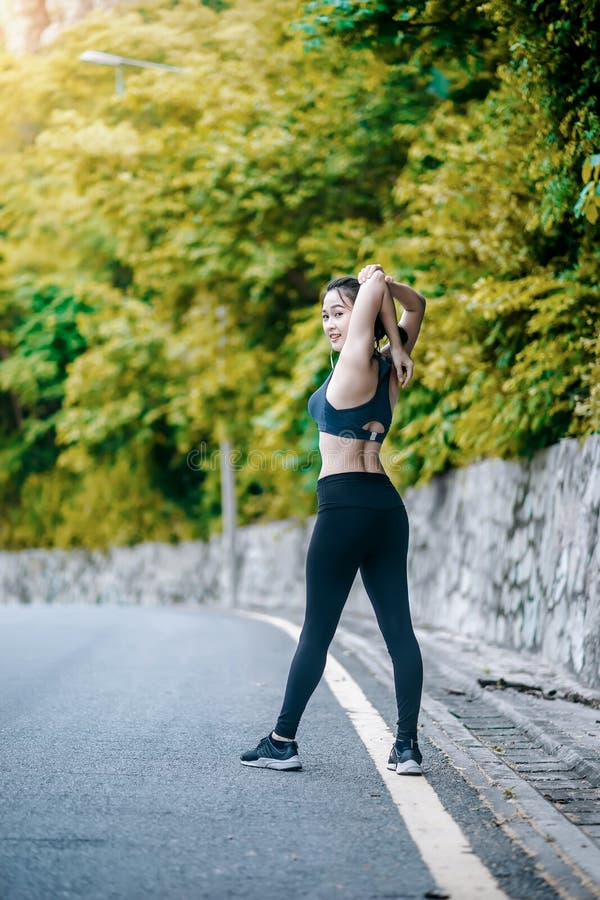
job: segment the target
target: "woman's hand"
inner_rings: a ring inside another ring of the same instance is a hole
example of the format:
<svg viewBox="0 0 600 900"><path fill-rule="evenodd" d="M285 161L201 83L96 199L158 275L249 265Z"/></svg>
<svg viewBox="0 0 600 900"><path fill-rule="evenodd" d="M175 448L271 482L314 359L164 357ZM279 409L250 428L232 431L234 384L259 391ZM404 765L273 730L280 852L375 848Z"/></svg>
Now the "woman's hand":
<svg viewBox="0 0 600 900"><path fill-rule="evenodd" d="M365 282L376 272L383 272L382 266L377 264L369 264L361 269L358 275L358 280L361 284Z"/></svg>
<svg viewBox="0 0 600 900"><path fill-rule="evenodd" d="M410 356L402 346L398 347L390 348L388 354L391 358L395 369L400 387L404 388L408 386L413 374L414 364Z"/></svg>

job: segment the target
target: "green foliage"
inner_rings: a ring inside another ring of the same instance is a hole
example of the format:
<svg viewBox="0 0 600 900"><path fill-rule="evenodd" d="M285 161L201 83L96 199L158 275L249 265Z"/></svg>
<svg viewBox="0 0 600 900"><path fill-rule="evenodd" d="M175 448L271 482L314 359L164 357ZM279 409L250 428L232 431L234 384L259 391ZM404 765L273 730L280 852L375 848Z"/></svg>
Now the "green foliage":
<svg viewBox="0 0 600 900"><path fill-rule="evenodd" d="M55 438L57 416L64 398L66 373L69 363L77 359L85 349L85 340L77 326L77 315L90 309L86 304L66 294L51 284L34 286L23 282L13 296L10 311L12 320L11 353L6 353L0 369L0 388L11 401L8 407L13 414L4 418L3 445L0 451L0 486L14 493L23 483L29 473L48 470L55 464L58 454ZM7 331L3 340L10 339Z"/></svg>
<svg viewBox="0 0 600 900"><path fill-rule="evenodd" d="M0 528L0 538L4 544L16 548L31 546L56 546L66 548L84 546L105 548L116 545L131 545L144 541L174 542L191 539L197 532L191 518L184 518L178 505L169 501L164 492L153 487L149 475L151 460L139 455L134 448L126 447L119 452L106 464L98 464L91 458L84 473L76 473L59 464L54 470L30 475L22 487L19 507L8 506Z"/></svg>
<svg viewBox="0 0 600 900"><path fill-rule="evenodd" d="M363 0L314 0L305 4L304 16L297 26L306 36L310 47L323 46L325 34L334 35L355 48L369 48L383 54L390 63L417 52L427 62L449 57L449 50L463 60L478 58L497 29L493 20L480 15L481 4L475 0L415 0L410 3L399 3L392 0L378 0L368 3Z"/></svg>
<svg viewBox="0 0 600 900"><path fill-rule="evenodd" d="M580 194L574 209L577 216L584 214L588 221L595 224L598 219L598 211L600 207L600 154L594 154L584 162L582 169L582 176L583 180L586 184Z"/></svg>
<svg viewBox="0 0 600 900"><path fill-rule="evenodd" d="M398 486L406 486L488 455L525 456L565 435L585 436L598 429L598 157L597 34L589 3L464 2L421 0L411 4L256 0L152 2L111 15L93 14L36 57L0 60L0 462L1 542L6 546L88 546L206 537L220 522L219 445L226 438L233 442L240 522L313 513L319 438L305 408L308 395L328 373L329 359L319 311L319 290L328 279L375 260L428 297L426 320L415 353L415 383L401 396L382 458ZM183 75L127 69L125 95L114 96L113 72L78 61L88 47L186 67ZM573 45L579 65L568 64Z"/></svg>

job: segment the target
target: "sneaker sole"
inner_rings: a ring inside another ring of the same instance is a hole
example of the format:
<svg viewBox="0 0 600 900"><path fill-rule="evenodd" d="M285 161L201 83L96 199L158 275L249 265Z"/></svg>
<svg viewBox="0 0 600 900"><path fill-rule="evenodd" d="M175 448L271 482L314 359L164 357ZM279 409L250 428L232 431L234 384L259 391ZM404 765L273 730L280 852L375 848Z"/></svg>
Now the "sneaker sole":
<svg viewBox="0 0 600 900"><path fill-rule="evenodd" d="M264 768L282 770L302 770L302 765L297 755L287 760L277 760L269 758L260 758L254 761L249 761L241 760L242 764L247 766Z"/></svg>
<svg viewBox="0 0 600 900"><path fill-rule="evenodd" d="M402 775L422 775L422 767L417 763L413 760L409 760L403 763L399 763L395 766L397 774Z"/></svg>

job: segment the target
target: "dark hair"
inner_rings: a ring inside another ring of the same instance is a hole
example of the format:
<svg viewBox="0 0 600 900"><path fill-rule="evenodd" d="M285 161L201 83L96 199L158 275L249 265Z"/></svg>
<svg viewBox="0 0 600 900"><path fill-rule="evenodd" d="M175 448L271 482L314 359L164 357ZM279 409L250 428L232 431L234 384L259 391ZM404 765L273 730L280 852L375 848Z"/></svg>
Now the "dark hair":
<svg viewBox="0 0 600 900"><path fill-rule="evenodd" d="M350 301L353 305L356 299L360 286L359 280L352 276L344 276L331 280L325 288L324 297L330 290L336 290L342 301L345 298ZM384 326L378 314L374 323L374 338L377 351L379 351L379 342L387 336ZM408 335L403 327L398 326L401 340L404 345L408 340Z"/></svg>

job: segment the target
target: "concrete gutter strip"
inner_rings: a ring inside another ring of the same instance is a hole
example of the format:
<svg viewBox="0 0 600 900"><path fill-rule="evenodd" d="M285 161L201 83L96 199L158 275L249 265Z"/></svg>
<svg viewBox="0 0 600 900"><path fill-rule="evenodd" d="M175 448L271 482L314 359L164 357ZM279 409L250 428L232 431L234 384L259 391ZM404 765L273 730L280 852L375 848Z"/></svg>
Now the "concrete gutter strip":
<svg viewBox="0 0 600 900"><path fill-rule="evenodd" d="M516 724L531 737L535 739L551 754L555 756L560 756L562 760L572 765L575 770L592 785L600 788L600 749L598 763L583 757L582 753L576 745L563 743L555 736L550 734L517 709L510 703L495 692L479 687L474 676L469 676L456 668L449 666L437 658L435 664L436 668L451 679L454 684L458 684L467 692L480 697L485 697L486 702L494 707ZM427 643L427 638L419 635L421 643Z"/></svg>
<svg viewBox="0 0 600 900"><path fill-rule="evenodd" d="M562 897L583 900L600 897L600 847L557 810L524 778L507 765L502 757L483 745L444 705L424 691L422 699L422 722L425 735L445 754L453 766L478 793L481 799L494 815L496 823L529 854L535 857L547 880ZM355 655L380 682L388 686L394 682L391 661L382 655L378 646L368 639L340 625L335 639L341 646ZM488 692L481 691L489 699Z"/></svg>

